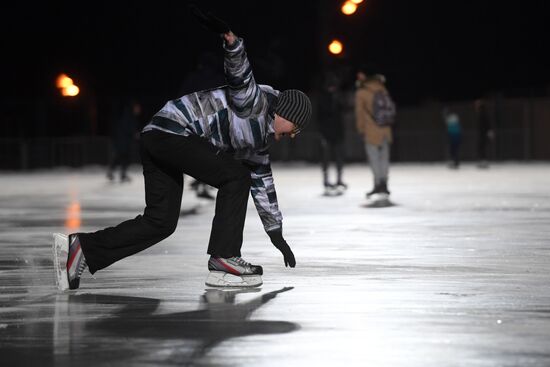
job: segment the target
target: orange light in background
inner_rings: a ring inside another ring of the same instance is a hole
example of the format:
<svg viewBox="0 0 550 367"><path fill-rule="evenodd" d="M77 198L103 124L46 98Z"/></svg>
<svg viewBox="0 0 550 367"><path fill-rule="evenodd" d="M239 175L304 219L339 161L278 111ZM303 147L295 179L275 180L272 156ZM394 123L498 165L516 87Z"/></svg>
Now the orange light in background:
<svg viewBox="0 0 550 367"><path fill-rule="evenodd" d="M65 226L67 229L74 230L79 229L81 225L81 207L79 202L77 201L73 201L67 208L66 215Z"/></svg>
<svg viewBox="0 0 550 367"><path fill-rule="evenodd" d="M63 96L68 96L72 97L78 95L79 93L79 88L75 85L70 85L70 86L63 88L61 92Z"/></svg>
<svg viewBox="0 0 550 367"><path fill-rule="evenodd" d="M350 15L356 12L357 8L357 5L351 1L347 1L342 5L341 9L342 13L346 15Z"/></svg>
<svg viewBox="0 0 550 367"><path fill-rule="evenodd" d="M56 82L56 84L57 88L61 90L61 94L66 97L73 97L79 94L79 88L75 85L73 84L73 80L65 74L61 74L57 77Z"/></svg>
<svg viewBox="0 0 550 367"><path fill-rule="evenodd" d="M328 48L329 52L335 55L341 54L343 51L343 45L340 41L336 40L334 40L329 44Z"/></svg>
<svg viewBox="0 0 550 367"><path fill-rule="evenodd" d="M73 85L73 80L70 78L65 74L60 74L57 78L56 80L56 84L57 88L62 89L67 87Z"/></svg>
<svg viewBox="0 0 550 367"><path fill-rule="evenodd" d="M363 2L363 0L350 0L351 2L355 4L359 4Z"/></svg>

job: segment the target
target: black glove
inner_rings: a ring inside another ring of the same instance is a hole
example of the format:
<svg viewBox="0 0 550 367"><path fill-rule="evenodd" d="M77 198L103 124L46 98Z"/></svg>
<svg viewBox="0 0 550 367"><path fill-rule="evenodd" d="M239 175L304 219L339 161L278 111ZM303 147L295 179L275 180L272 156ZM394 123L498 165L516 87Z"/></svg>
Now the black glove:
<svg viewBox="0 0 550 367"><path fill-rule="evenodd" d="M224 34L230 32L230 29L227 23L220 19L210 12L205 13L200 9L193 3L191 3L188 5L192 13L197 19L203 27L210 31L220 34Z"/></svg>
<svg viewBox="0 0 550 367"><path fill-rule="evenodd" d="M276 230L268 232L269 238L270 236L271 241L276 248L280 250L284 257L285 267L289 266L292 268L294 268L296 264L296 261L293 253L289 246L282 236L282 230Z"/></svg>

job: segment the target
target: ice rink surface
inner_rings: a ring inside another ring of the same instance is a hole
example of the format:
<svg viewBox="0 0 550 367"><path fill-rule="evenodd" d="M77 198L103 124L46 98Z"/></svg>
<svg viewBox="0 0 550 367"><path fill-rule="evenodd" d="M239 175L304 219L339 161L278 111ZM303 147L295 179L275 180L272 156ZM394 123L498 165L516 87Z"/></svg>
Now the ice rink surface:
<svg viewBox="0 0 550 367"><path fill-rule="evenodd" d="M322 197L320 168L316 165L278 163L272 167L284 221L284 233L297 258L297 268L285 268L281 254L270 244L250 199L242 257L264 267L264 284L260 289L224 291L205 287L208 257L206 251L215 204L196 197L191 189L185 189L178 229L171 237L139 254L123 260L92 276L85 272L80 290L62 293L55 289L51 254L52 232L94 231L140 215L144 205L143 180L138 166L131 171L132 183L108 184L102 168L72 169L0 174L0 365L5 366L429 366L550 366L550 163L501 163L482 170L471 164L452 171L442 164L394 164L390 172L391 206L379 207L367 202L363 194L371 188L371 174L366 164L347 165L343 176L350 189L339 197Z"/></svg>

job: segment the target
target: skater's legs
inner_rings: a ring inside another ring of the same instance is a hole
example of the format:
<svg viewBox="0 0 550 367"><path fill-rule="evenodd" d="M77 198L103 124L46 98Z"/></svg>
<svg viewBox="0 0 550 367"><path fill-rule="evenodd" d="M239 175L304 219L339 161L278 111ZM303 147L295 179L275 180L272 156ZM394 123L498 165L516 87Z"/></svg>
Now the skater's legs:
<svg viewBox="0 0 550 367"><path fill-rule="evenodd" d="M344 146L342 142L336 142L332 145L333 155L335 159L337 174L337 182L338 184L343 183L342 178L343 173L344 157Z"/></svg>
<svg viewBox="0 0 550 367"><path fill-rule="evenodd" d="M79 237L83 251L91 273L100 270L121 259L141 251L159 242L174 232L179 216L183 186L183 177L181 171L164 166L152 158L145 144L147 137L142 138L141 153L145 186L146 207L143 215L139 215L135 218L121 223L115 227L111 227L92 233L79 233Z"/></svg>
<svg viewBox="0 0 550 367"><path fill-rule="evenodd" d="M221 162L215 162L218 167L216 177L205 177L204 182L209 184L218 188L216 202L215 215L213 219L209 244L207 253L214 256L225 257L241 256L241 251L248 198L250 194L251 180L250 171L239 162L224 153L220 153L221 157Z"/></svg>
<svg viewBox="0 0 550 367"><path fill-rule="evenodd" d="M114 172L116 168L119 163L119 156L118 152L116 148L113 144L111 144L112 150L109 159L108 167L107 172L107 177L111 180L115 179L114 178Z"/></svg>
<svg viewBox="0 0 550 367"><path fill-rule="evenodd" d="M128 178L127 173L128 168L130 160L130 151L126 150L120 153L120 178L121 180L125 180Z"/></svg>
<svg viewBox="0 0 550 367"><path fill-rule="evenodd" d="M203 183L218 188L215 213L213 221L208 250L208 254L223 257L240 256L240 251L242 244L242 238L251 183L250 170L230 155L221 151L200 137L194 136L185 137L158 132L148 132L158 143L152 151L152 157L164 157L168 165L181 169L184 173L193 177Z"/></svg>
<svg viewBox="0 0 550 367"><path fill-rule="evenodd" d="M390 156L390 143L385 140L384 141L380 147L380 156L381 174L381 178L383 182L387 183L389 174Z"/></svg>
<svg viewBox="0 0 550 367"><path fill-rule="evenodd" d="M382 163L382 151L381 146L372 144L366 143L366 148L368 159L373 175L375 185L379 184L383 178L384 171Z"/></svg>
<svg viewBox="0 0 550 367"><path fill-rule="evenodd" d="M328 174L329 165L330 157L330 146L327 140L323 137L321 137L321 159L322 157L321 163L323 178L323 183L325 187L330 185Z"/></svg>
<svg viewBox="0 0 550 367"><path fill-rule="evenodd" d="M481 132L478 138L478 158L481 163L485 163L487 159L487 150L489 139L487 135L487 132Z"/></svg>
<svg viewBox="0 0 550 367"><path fill-rule="evenodd" d="M454 167L459 167L460 160L459 155L460 144L461 142L460 136L456 135L452 135L450 138L450 156L452 163Z"/></svg>
<svg viewBox="0 0 550 367"><path fill-rule="evenodd" d="M186 137L155 131L142 134L142 160L145 180L146 204L144 214L116 226L92 233L83 233L79 234L84 254L92 273L105 267L125 257L143 250L169 236L175 230L179 216L183 186L183 172L203 182L219 189L208 254L225 257L240 256L242 237L251 182L249 171L244 165L197 136Z"/></svg>

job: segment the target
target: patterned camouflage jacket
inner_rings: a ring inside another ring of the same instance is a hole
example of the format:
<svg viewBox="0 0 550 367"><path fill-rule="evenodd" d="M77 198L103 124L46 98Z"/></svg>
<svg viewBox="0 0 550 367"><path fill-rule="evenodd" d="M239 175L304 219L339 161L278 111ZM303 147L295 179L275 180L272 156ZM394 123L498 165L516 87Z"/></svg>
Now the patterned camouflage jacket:
<svg viewBox="0 0 550 367"><path fill-rule="evenodd" d="M239 38L230 46L224 43L224 66L227 85L212 89L189 94L168 102L153 117L151 121L142 131L148 131L154 129L185 136L197 135L205 139L215 146L241 160L250 169L252 181L251 192L256 208L266 231L280 229L282 225L282 215L279 209L272 174L268 150L268 136L273 134L274 110L279 92L269 86L256 84L246 53L243 40Z"/></svg>

